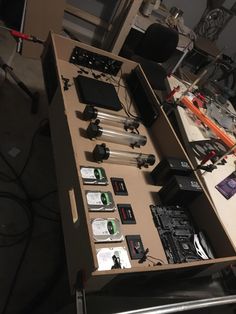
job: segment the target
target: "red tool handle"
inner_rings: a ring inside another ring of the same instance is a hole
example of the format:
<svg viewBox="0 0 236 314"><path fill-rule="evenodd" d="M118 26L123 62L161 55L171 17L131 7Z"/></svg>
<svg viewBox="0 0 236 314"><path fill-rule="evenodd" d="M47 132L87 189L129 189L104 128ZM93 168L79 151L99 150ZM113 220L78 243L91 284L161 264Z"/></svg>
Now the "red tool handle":
<svg viewBox="0 0 236 314"><path fill-rule="evenodd" d="M176 87L174 87L172 91L166 96L166 100L167 102L171 100L174 95L174 94L180 90L180 86L179 85Z"/></svg>
<svg viewBox="0 0 236 314"><path fill-rule="evenodd" d="M31 40L31 36L17 31L15 30L11 30L10 32L12 36L26 40Z"/></svg>
<svg viewBox="0 0 236 314"><path fill-rule="evenodd" d="M213 150L209 152L210 153L206 155L202 160L200 164L201 165L203 165L213 157L216 155L216 152Z"/></svg>

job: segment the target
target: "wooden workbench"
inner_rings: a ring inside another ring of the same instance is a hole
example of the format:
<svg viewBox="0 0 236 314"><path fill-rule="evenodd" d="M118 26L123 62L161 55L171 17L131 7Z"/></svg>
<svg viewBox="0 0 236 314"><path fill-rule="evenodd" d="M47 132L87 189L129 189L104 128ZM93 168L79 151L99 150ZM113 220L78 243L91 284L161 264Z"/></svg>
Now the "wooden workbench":
<svg viewBox="0 0 236 314"><path fill-rule="evenodd" d="M168 264L158 233L153 221L149 206L159 202L157 193L161 187L153 185L150 179L150 172L164 156L173 156L186 159L191 164L166 115L156 100L156 107L160 115L150 129L146 129L142 124L139 130L140 134L147 135L147 144L141 148L135 148L135 151L154 154L156 158L156 164L152 167L140 169L135 167L108 163L104 162L102 166L105 170L108 177L123 177L126 184L129 196L115 196L110 183L106 187L84 186L82 180L80 172L80 166L98 166L99 164L93 161L92 152L96 144L102 143L98 140L92 141L86 137L85 132L89 122L81 119L81 115L86 105L81 102L76 92L73 78L78 75L78 67L68 62L74 46L79 46L91 51L123 61L122 70L111 81L116 86L119 98L125 105L130 100L124 84L123 77L131 72L135 68L144 76L149 94L155 98L150 86L146 80L141 68L135 63L112 54L57 35L51 34L43 56L43 65L45 80L50 102L50 122L57 176L63 228L71 290L75 285L78 272L83 271L85 278L85 286L88 291L106 289L119 284L144 286L149 282L155 283L160 275L167 277L189 276L210 273L223 268L236 260L235 250L210 200L205 192L189 205L189 210L199 228L205 231L211 243L215 253L215 259L178 264ZM97 271L98 265L96 254L96 248L120 246L127 248L126 241L115 243L95 244L91 228L91 218L97 218L114 217L119 218L118 212L106 213L99 213L89 212L85 196L86 190L97 190L112 191L116 203L131 203L137 223L133 225L122 225L122 231L124 235L140 234L145 248L149 248L151 255L163 260L164 265L152 266L148 261L141 264L135 260L131 260L131 269L114 269L106 271ZM108 148L132 151L134 149L119 144L107 143ZM69 90L64 91L62 76L69 79L71 85ZM136 113L134 105L131 112ZM118 113L125 115L123 110ZM122 83L117 88L117 82ZM88 75L92 75L90 70Z"/></svg>

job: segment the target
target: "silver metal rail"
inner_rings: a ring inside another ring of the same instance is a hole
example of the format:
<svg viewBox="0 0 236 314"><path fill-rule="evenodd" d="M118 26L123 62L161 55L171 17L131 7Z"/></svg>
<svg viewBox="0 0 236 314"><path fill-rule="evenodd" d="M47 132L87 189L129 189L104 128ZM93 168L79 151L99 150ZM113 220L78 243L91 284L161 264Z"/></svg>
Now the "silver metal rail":
<svg viewBox="0 0 236 314"><path fill-rule="evenodd" d="M221 297L191 301L176 303L160 306L141 309L123 312L115 313L118 314L165 314L181 312L200 309L231 304L236 303L236 295L233 295L229 296Z"/></svg>

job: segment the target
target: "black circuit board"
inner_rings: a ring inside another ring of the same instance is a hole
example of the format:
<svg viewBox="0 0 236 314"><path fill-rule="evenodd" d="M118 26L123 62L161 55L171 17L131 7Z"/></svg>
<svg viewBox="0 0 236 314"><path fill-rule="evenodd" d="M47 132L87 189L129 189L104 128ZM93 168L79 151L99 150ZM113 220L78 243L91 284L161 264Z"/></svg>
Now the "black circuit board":
<svg viewBox="0 0 236 314"><path fill-rule="evenodd" d="M165 252L169 263L180 263L201 260L201 257L197 253L193 242L193 238L195 231L191 218L186 209L178 206L156 206L152 205L150 206L152 213L154 222L158 230Z"/></svg>

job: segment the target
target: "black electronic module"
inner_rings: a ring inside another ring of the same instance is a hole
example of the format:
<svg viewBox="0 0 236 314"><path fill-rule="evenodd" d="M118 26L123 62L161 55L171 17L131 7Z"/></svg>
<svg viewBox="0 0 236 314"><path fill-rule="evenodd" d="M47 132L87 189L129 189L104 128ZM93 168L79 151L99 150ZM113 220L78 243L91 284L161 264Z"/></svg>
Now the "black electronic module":
<svg viewBox="0 0 236 314"><path fill-rule="evenodd" d="M203 243L201 243L200 238L196 231L191 218L186 209L182 207L176 206L158 206L150 205L154 221L157 228L169 263L179 263L195 261L205 259L207 259L212 256L207 255L206 251L203 247ZM206 247L208 253L208 244ZM204 247L206 244L204 242Z"/></svg>

